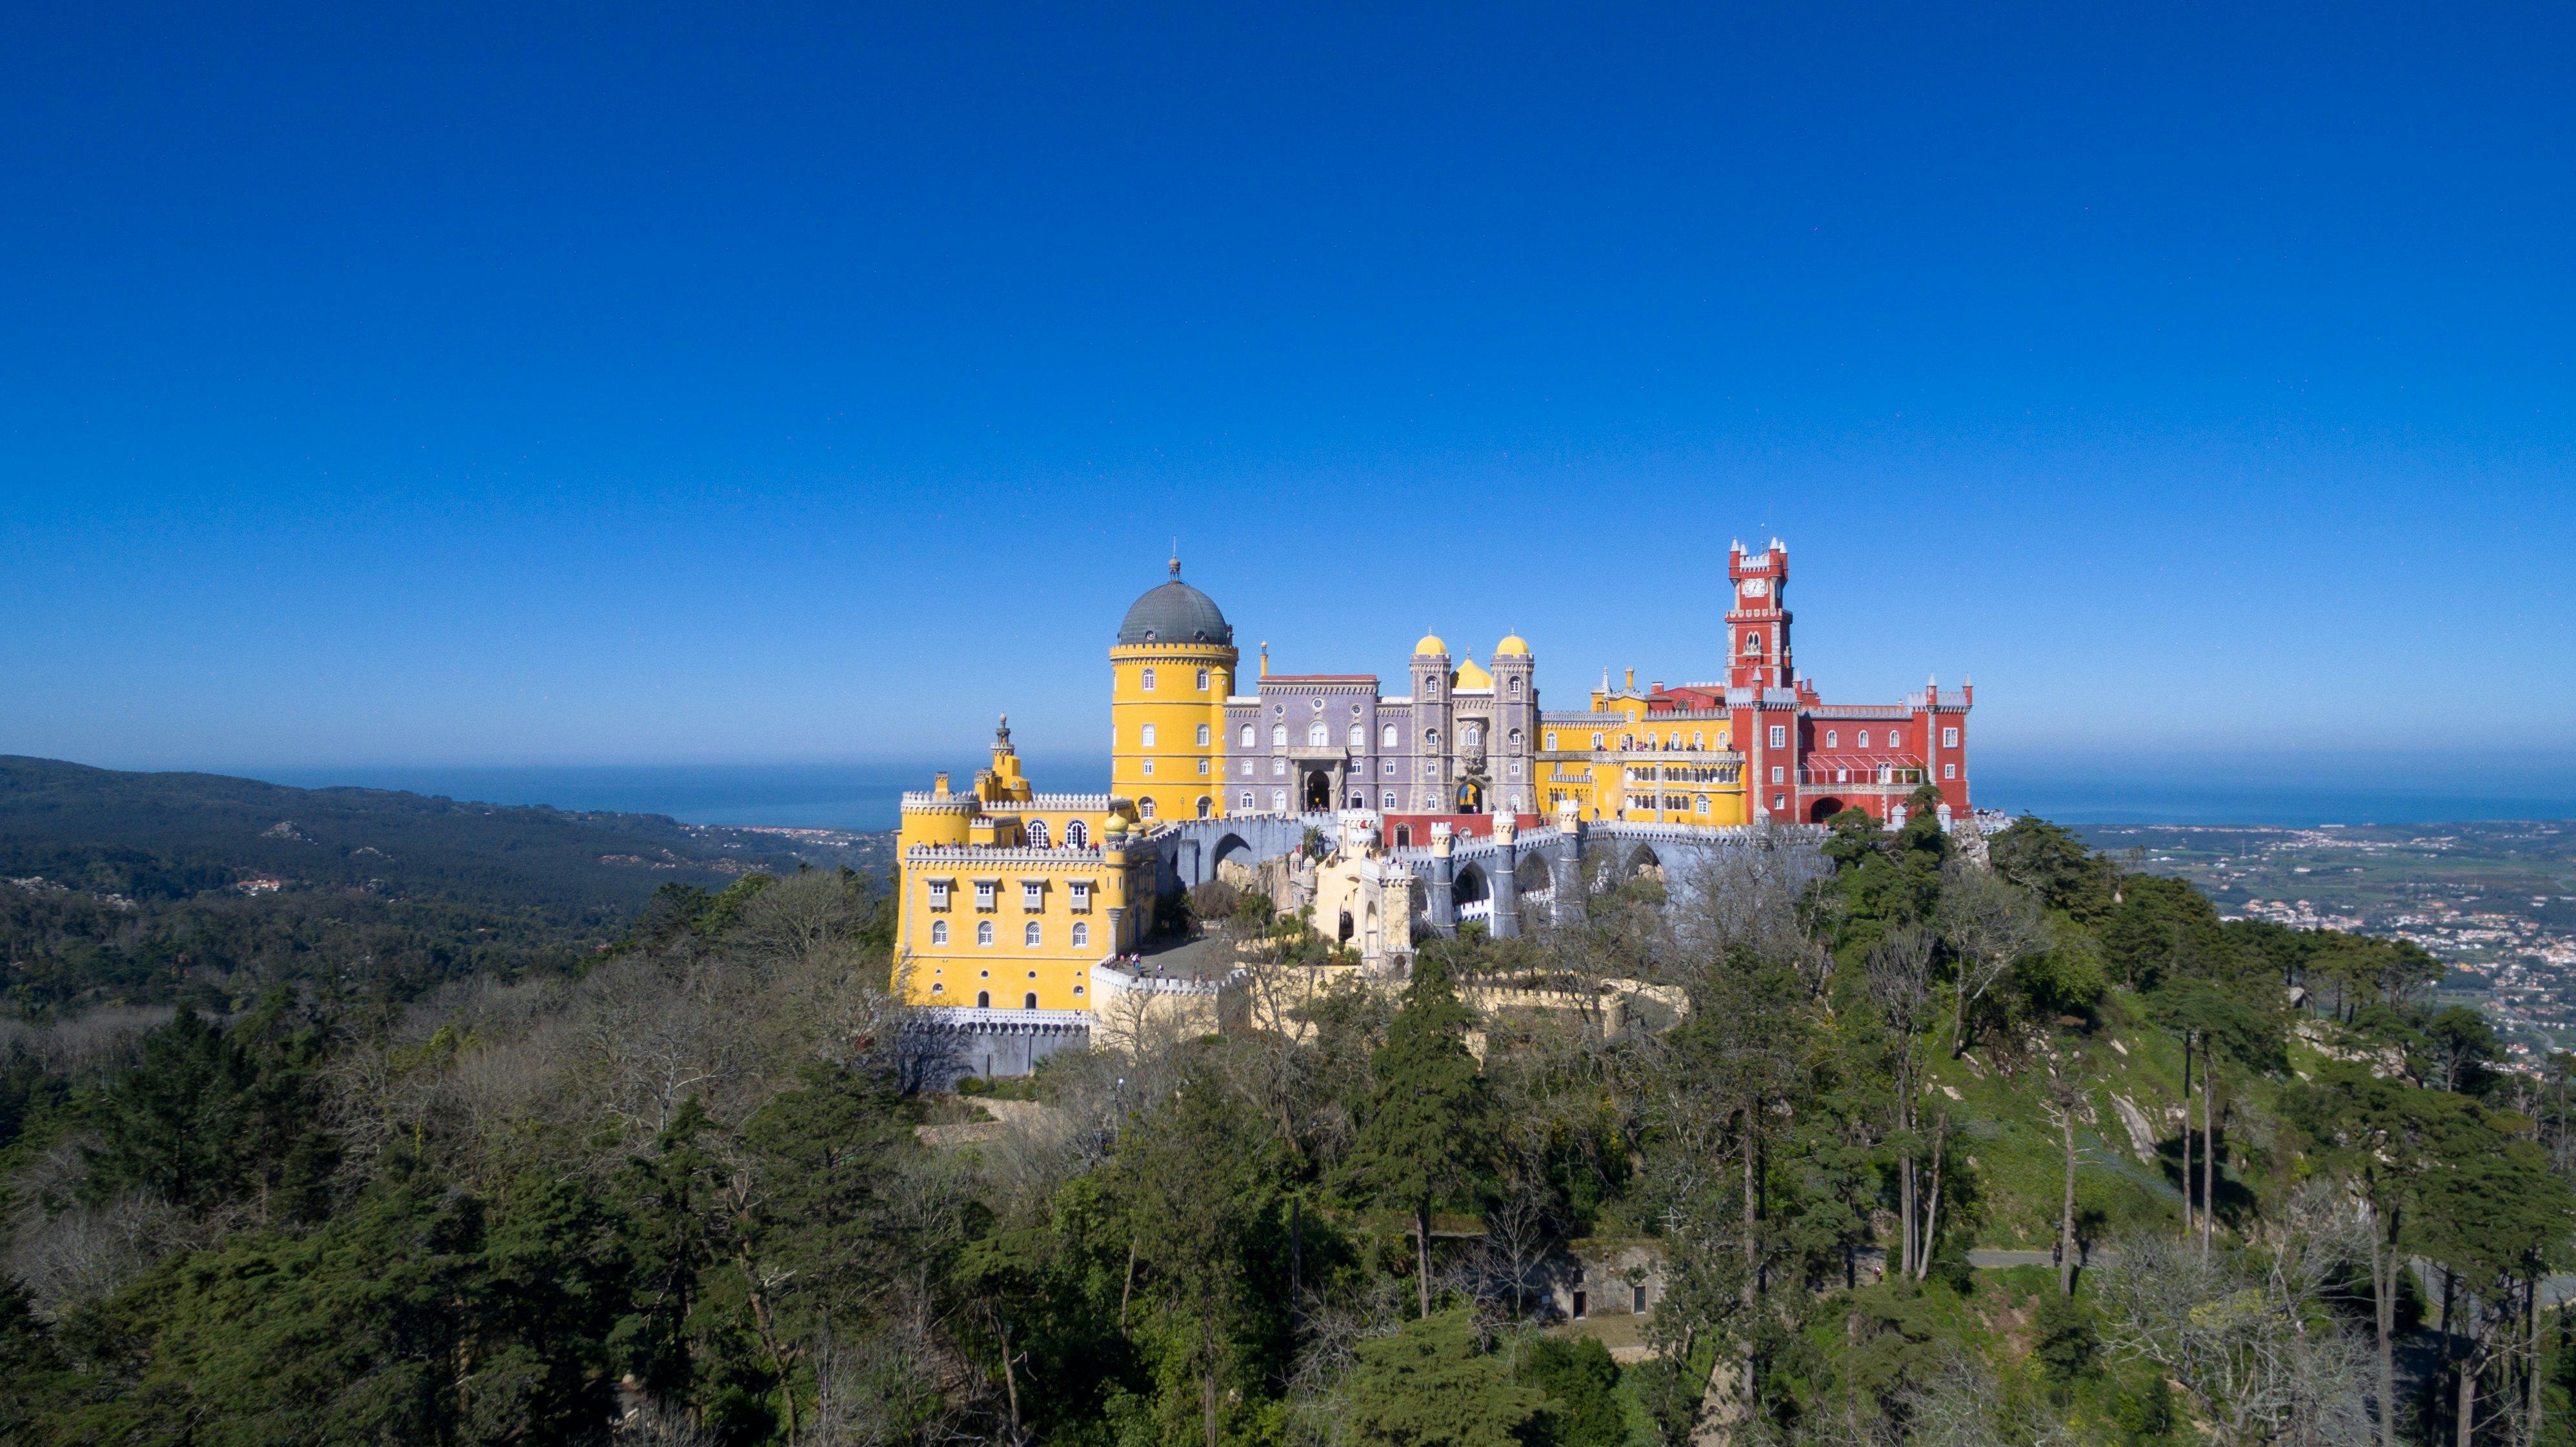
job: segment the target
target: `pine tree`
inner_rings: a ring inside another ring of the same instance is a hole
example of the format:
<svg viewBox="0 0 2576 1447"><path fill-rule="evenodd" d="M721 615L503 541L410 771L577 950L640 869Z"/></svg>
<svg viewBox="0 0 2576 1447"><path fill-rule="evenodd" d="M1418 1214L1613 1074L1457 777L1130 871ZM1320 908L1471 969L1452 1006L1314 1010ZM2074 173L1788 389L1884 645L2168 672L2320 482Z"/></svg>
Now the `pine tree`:
<svg viewBox="0 0 2576 1447"><path fill-rule="evenodd" d="M1418 1295L1422 1316L1430 1315L1429 1233L1433 1206L1460 1195L1489 1170L1498 1150L1499 1129L1487 1084L1464 1040L1474 1015L1458 1000L1444 962L1427 954L1417 958L1402 1008L1389 1027L1386 1043L1373 1057L1373 1092L1350 1159L1353 1177L1370 1198L1411 1212L1417 1247Z"/></svg>

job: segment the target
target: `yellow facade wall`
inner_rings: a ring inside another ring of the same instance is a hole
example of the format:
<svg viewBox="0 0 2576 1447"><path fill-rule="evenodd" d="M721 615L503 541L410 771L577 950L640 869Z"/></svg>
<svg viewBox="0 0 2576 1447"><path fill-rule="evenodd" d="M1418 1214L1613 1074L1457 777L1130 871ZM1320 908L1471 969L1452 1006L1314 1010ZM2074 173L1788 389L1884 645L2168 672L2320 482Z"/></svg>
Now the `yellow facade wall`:
<svg viewBox="0 0 2576 1447"><path fill-rule="evenodd" d="M1234 648L1222 645L1149 643L1117 646L1111 650L1113 723L1111 792L1134 801L1143 820L1223 815L1224 701L1231 689L1239 656Z"/></svg>

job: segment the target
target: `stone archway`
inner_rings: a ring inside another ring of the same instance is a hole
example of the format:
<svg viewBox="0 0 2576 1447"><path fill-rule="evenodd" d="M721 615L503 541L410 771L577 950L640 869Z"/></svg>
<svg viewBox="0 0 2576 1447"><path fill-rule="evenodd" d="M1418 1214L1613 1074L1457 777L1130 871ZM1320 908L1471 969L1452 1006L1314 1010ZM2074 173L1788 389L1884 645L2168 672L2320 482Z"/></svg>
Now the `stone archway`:
<svg viewBox="0 0 2576 1447"><path fill-rule="evenodd" d="M1516 862L1513 873L1516 892L1524 897L1552 888L1553 879L1548 860L1538 853L1523 853Z"/></svg>
<svg viewBox="0 0 2576 1447"><path fill-rule="evenodd" d="M1304 791L1304 808L1310 812L1324 812L1333 810L1333 782L1326 770L1310 770L1306 775Z"/></svg>
<svg viewBox="0 0 2576 1447"><path fill-rule="evenodd" d="M1460 813L1479 814L1485 811L1485 793L1483 785L1475 780L1460 783L1456 792L1456 811Z"/></svg>
<svg viewBox="0 0 2576 1447"><path fill-rule="evenodd" d="M1826 822L1849 806L1838 798L1827 797L1815 801L1810 810L1810 821L1819 824Z"/></svg>
<svg viewBox="0 0 2576 1447"><path fill-rule="evenodd" d="M1469 864L1460 870L1454 879L1452 896L1454 905L1463 905L1484 900L1491 896L1484 870L1479 865Z"/></svg>
<svg viewBox="0 0 2576 1447"><path fill-rule="evenodd" d="M1628 858L1625 873L1631 877L1661 878L1663 873L1661 859L1651 847L1641 844Z"/></svg>

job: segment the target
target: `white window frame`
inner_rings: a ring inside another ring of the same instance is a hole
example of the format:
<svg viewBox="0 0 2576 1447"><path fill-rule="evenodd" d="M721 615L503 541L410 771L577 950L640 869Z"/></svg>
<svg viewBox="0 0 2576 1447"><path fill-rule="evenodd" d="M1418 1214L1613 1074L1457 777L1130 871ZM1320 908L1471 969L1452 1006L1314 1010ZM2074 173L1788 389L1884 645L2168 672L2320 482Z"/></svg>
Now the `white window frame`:
<svg viewBox="0 0 2576 1447"><path fill-rule="evenodd" d="M1022 880L1022 907L1024 912L1042 912L1045 889L1043 882L1034 880Z"/></svg>
<svg viewBox="0 0 2576 1447"><path fill-rule="evenodd" d="M976 912L991 912L996 909L998 881L990 880L977 880L974 886Z"/></svg>
<svg viewBox="0 0 2576 1447"><path fill-rule="evenodd" d="M1034 919L1026 923L1023 932L1023 948L1041 948L1043 944L1043 932L1040 923Z"/></svg>
<svg viewBox="0 0 2576 1447"><path fill-rule="evenodd" d="M1782 748L1787 746L1787 725L1769 725L1768 736L1769 746L1773 748Z"/></svg>
<svg viewBox="0 0 2576 1447"><path fill-rule="evenodd" d="M1241 726L1240 735L1240 745L1247 749L1257 747L1257 733L1255 725L1247 723Z"/></svg>
<svg viewBox="0 0 2576 1447"><path fill-rule="evenodd" d="M1157 683L1157 671L1150 666L1142 670L1140 682L1140 691L1156 691Z"/></svg>
<svg viewBox="0 0 2576 1447"><path fill-rule="evenodd" d="M1089 944L1088 922L1078 921L1072 925L1070 943L1073 948L1087 948ZM1077 985L1075 993L1081 993L1081 988Z"/></svg>
<svg viewBox="0 0 2576 1447"><path fill-rule="evenodd" d="M1157 726L1151 722L1140 725L1140 746L1147 749L1151 749L1157 747L1158 733Z"/></svg>
<svg viewBox="0 0 2576 1447"><path fill-rule="evenodd" d="M935 920L932 925L930 941L934 947L945 947L949 942L948 922L944 920Z"/></svg>
<svg viewBox="0 0 2576 1447"><path fill-rule="evenodd" d="M1203 723L1196 726L1196 745L1203 748L1211 746L1212 738L1212 731L1210 725Z"/></svg>
<svg viewBox="0 0 2576 1447"><path fill-rule="evenodd" d="M1204 692L1209 691L1211 675L1210 670L1206 668L1199 668L1196 672L1196 685L1197 691Z"/></svg>
<svg viewBox="0 0 2576 1447"><path fill-rule="evenodd" d="M928 906L931 910L943 912L949 910L953 882L945 879L927 880L928 892Z"/></svg>
<svg viewBox="0 0 2576 1447"><path fill-rule="evenodd" d="M991 947L994 943L994 929L992 920L983 920L978 922L976 943L978 947Z"/></svg>
<svg viewBox="0 0 2576 1447"><path fill-rule="evenodd" d="M1955 749L1959 744L1959 730L1955 727L1945 727L1942 731L1942 748Z"/></svg>

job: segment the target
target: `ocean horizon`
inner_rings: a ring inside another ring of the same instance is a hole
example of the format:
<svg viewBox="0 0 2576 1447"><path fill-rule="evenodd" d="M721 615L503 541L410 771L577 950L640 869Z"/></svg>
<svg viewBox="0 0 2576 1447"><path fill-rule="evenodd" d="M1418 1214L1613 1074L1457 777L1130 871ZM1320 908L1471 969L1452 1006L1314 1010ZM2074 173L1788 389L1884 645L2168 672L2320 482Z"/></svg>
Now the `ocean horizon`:
<svg viewBox="0 0 2576 1447"><path fill-rule="evenodd" d="M2121 761L2117 768L2063 760L2007 760L1978 769L1973 794L1979 806L2075 824L2320 825L2576 819L2576 769L2547 765L2487 776L2473 770L2426 782L2389 783L2390 775L2347 758L2306 757L2290 768L2275 762L2237 772L2208 760ZM939 763L549 765L545 766L323 766L225 770L281 784L311 788L342 786L394 789L487 803L664 815L693 824L881 830L896 826L902 792L927 788ZM1029 760L1028 774L1049 789L1097 793L1109 787L1106 761ZM965 787L980 760L947 766L957 787Z"/></svg>

